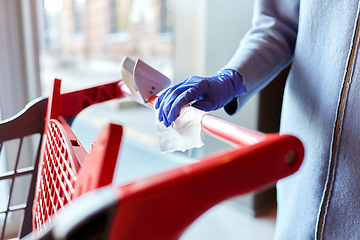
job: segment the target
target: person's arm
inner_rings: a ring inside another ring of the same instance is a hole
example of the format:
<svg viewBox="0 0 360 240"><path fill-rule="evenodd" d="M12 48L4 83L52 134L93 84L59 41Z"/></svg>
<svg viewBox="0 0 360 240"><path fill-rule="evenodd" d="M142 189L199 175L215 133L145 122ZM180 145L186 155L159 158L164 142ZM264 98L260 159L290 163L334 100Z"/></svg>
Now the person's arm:
<svg viewBox="0 0 360 240"><path fill-rule="evenodd" d="M212 77L191 77L164 92L158 99L155 106L159 111L158 120L164 122L165 126L170 126L173 121L177 118L183 106L189 103L193 103L193 106L205 111L215 110L224 107L227 114L233 114L255 93L264 87L284 68L292 61L295 46L297 33L299 13L299 4L300 0L256 0L254 10L253 27L242 40L238 49L233 57L227 65L219 73Z"/></svg>
<svg viewBox="0 0 360 240"><path fill-rule="evenodd" d="M292 60L296 42L299 14L300 0L256 0L254 8L253 27L242 40L239 47L234 55L224 69L233 69L239 72L242 77L247 93L236 98L224 107L227 113L232 114L238 111L251 96L261 90L287 66L289 65Z"/></svg>

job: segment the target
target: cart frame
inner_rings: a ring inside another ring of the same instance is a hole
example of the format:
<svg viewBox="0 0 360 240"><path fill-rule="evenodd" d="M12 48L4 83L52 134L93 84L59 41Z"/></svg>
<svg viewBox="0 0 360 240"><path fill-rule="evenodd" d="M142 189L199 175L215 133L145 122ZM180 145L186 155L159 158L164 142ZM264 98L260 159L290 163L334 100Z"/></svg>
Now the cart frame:
<svg viewBox="0 0 360 240"><path fill-rule="evenodd" d="M35 100L13 118L0 122L0 147L7 141L35 134L41 134L34 165L26 171L15 168L13 172L0 175L0 180L12 179L12 184L20 174L31 174L32 179L27 200L21 207L25 211L18 237L21 238L33 231L37 239L44 239L50 236L54 239L82 234L86 236L83 227L91 223L92 216L104 216L102 237L110 239L177 239L190 223L215 204L234 196L247 193L273 184L278 180L297 171L302 162L304 151L302 144L296 137L289 135L265 134L233 124L206 113L202 119L202 131L232 143L237 148L206 156L198 162L123 186L110 186L121 141L122 126L111 124L104 128L89 155L72 132L69 124L77 114L90 105L110 100L131 97L131 93L121 80L99 86L63 94L60 93L61 81L55 78L53 91L49 98L42 98ZM7 219L11 212L21 209L10 206L12 195L10 191L7 209L2 212L5 216L1 238L5 238ZM90 204L91 209L79 207L85 199L92 199L99 205ZM182 214L174 209L174 205L186 208L190 214ZM107 200L100 200L93 194L97 191L102 191ZM74 215L74 222L67 221L61 212ZM178 214L176 223L169 223L170 214ZM53 150L55 141L61 142L59 150ZM155 96L146 103L151 108L155 100ZM54 135L54 131L58 133L52 141L49 135ZM155 215L153 223L149 224L149 218ZM59 165L68 165L67 169L60 169ZM50 162L54 165L52 169L46 167ZM59 156L66 156L65 160L60 160ZM21 143L17 155L21 153ZM80 213L74 209L78 206ZM60 187L64 193L60 194ZM199 189L205 190L199 193Z"/></svg>

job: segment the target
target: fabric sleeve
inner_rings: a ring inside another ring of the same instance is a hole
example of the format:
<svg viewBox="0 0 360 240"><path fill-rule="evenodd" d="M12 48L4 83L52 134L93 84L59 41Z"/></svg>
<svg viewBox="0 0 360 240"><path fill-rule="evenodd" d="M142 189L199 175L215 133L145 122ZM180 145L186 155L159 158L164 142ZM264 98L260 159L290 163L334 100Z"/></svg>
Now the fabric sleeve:
<svg viewBox="0 0 360 240"><path fill-rule="evenodd" d="M232 101L224 108L227 113L231 115L238 111L251 96L262 89L286 67L292 60L296 42L299 14L300 0L255 0L253 20L252 27L241 41L239 47L232 58L223 69L232 69L238 71L243 78L243 82L247 90L247 93L238 97Z"/></svg>

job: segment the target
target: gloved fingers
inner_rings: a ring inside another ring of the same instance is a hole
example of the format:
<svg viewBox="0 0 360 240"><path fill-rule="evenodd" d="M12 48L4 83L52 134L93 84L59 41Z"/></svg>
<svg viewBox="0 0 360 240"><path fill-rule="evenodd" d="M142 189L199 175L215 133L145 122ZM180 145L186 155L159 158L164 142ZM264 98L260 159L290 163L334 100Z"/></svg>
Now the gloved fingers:
<svg viewBox="0 0 360 240"><path fill-rule="evenodd" d="M174 105L174 102L181 93L180 92L175 90L176 91L170 91L161 99L161 103L159 100L158 108L159 110L158 119L161 123L162 121L166 127L170 126L171 124L176 118L173 119L169 121L168 116L169 112L170 112Z"/></svg>
<svg viewBox="0 0 360 240"><path fill-rule="evenodd" d="M155 108L158 109L159 109L158 114L158 119L161 123L164 119L164 110L172 104L173 100L167 100L170 98L170 94L173 89L172 88L168 88L165 92L158 97L156 102L155 104Z"/></svg>
<svg viewBox="0 0 360 240"><path fill-rule="evenodd" d="M165 110L169 112L164 112L164 116L169 124L176 120L176 119L179 115L183 107L187 104L191 102L200 97L200 94L197 88L193 87L189 88L185 91L184 91L175 98L171 106L171 108Z"/></svg>
<svg viewBox="0 0 360 240"><path fill-rule="evenodd" d="M160 105L159 110L158 120L161 122L163 122L166 127L170 126L171 122L169 123L167 120L167 114L172 106L173 102L173 100L171 101L164 102Z"/></svg>
<svg viewBox="0 0 360 240"><path fill-rule="evenodd" d="M157 99L155 105L155 109L158 109L158 115L157 117L160 122L163 121L163 109L162 104L163 106L163 101L162 101L165 95L160 95Z"/></svg>
<svg viewBox="0 0 360 240"><path fill-rule="evenodd" d="M158 98L155 104L155 108L159 109L159 113L158 118L160 122L162 121L166 127L170 126L173 121L177 118L183 106L200 97L203 93L209 91L206 82L204 87L204 82L200 82L203 78L193 76L167 90L162 94Z"/></svg>
<svg viewBox="0 0 360 240"><path fill-rule="evenodd" d="M171 88L166 89L161 95L159 95L155 103L155 109L159 109L160 106L162 101L168 92L171 91Z"/></svg>
<svg viewBox="0 0 360 240"><path fill-rule="evenodd" d="M159 109L159 113L158 117L159 121L164 121L165 125L169 125L177 118L178 114L174 116L172 114L170 118L169 119L169 114L173 108L173 107L177 105L178 99L180 99L183 97L183 93L188 91L189 87L190 89L193 87L183 84L179 84L175 90L175 87L174 87L161 96L160 101L159 98L157 104ZM178 112L178 107L175 107L175 111ZM184 105L188 103L187 101Z"/></svg>
<svg viewBox="0 0 360 240"><path fill-rule="evenodd" d="M180 113L182 108L187 104L188 104L188 102L187 100L182 98L182 99L179 100L181 101L177 101L176 105L175 102L172 104L172 106L168 112L164 114L164 122L166 121L169 126L170 126L172 122L176 120Z"/></svg>
<svg viewBox="0 0 360 240"><path fill-rule="evenodd" d="M177 90L177 88L182 84L180 83L164 91L157 99L155 106L156 109L159 109L158 119L160 122L164 121L164 119L165 113L166 113L170 110L165 110L170 108L176 96L180 94Z"/></svg>
<svg viewBox="0 0 360 240"><path fill-rule="evenodd" d="M175 121L179 114L182 108L182 107L188 103L186 100L187 99L181 99L181 101L175 104L175 99L165 103L163 107L161 105L160 108L158 118L160 122L163 122L166 127L169 127L173 121Z"/></svg>
<svg viewBox="0 0 360 240"><path fill-rule="evenodd" d="M166 98L167 95L176 89L180 86L184 84L185 80L184 82L179 83L175 85L172 87L170 87L163 92L157 99L156 103L155 104L155 108L158 109L161 105L162 102L164 98Z"/></svg>
<svg viewBox="0 0 360 240"><path fill-rule="evenodd" d="M171 121L170 124L167 120L167 118L164 111L161 111L161 113L159 113L159 119L161 118L161 121L159 120L160 122L162 121L165 126L168 127L171 125Z"/></svg>

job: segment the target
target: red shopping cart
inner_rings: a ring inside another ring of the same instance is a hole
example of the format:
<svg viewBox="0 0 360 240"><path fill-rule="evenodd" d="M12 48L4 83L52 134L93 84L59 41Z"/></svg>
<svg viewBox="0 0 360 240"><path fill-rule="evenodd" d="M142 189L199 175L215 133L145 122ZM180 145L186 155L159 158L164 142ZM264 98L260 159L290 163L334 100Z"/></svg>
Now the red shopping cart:
<svg viewBox="0 0 360 240"><path fill-rule="evenodd" d="M20 114L12 119L0 122L0 137L1 147L7 141L36 133L44 135L43 147L37 151L34 163L27 174L33 174L29 194L26 203L22 205L24 213L24 218L17 236L22 237L33 231L28 239L178 239L182 233L194 220L211 207L226 199L265 187L295 172L300 167L304 154L303 146L299 140L291 135L265 134L238 126L208 114L202 118L202 128L205 132L236 144L237 148L231 149L202 158L199 162L188 165L122 186L112 186L111 182L121 140L122 130L121 126L111 124L103 130L89 154L85 150L72 132L68 122L85 108L93 104L132 95L121 80L104 85L64 94L60 94L60 81L56 79L52 96L47 100L39 99ZM9 204L3 212L5 216L2 233L2 239L7 237L7 224L11 219L12 212L20 210L20 206L14 207ZM21 172L17 168L12 172L0 177L0 181L6 178L16 179ZM7 133L5 129L20 127L24 130L16 135ZM22 115L34 117L31 126L27 119L20 121ZM154 98L147 102L152 107ZM46 122L42 121L46 111ZM7 203L11 203L12 192ZM33 217L31 211L33 207Z"/></svg>

